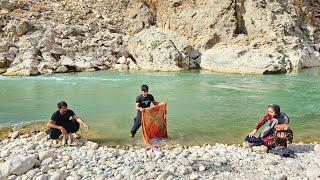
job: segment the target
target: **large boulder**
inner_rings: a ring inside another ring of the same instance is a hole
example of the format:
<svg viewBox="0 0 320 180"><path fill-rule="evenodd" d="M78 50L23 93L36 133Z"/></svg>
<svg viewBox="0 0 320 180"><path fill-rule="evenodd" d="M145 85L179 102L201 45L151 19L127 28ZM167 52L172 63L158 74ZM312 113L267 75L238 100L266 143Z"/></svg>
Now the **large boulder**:
<svg viewBox="0 0 320 180"><path fill-rule="evenodd" d="M57 63L57 60L50 54L52 53L46 52L42 52L42 60L37 67L40 74L52 74L54 70L56 70L60 65L58 61Z"/></svg>
<svg viewBox="0 0 320 180"><path fill-rule="evenodd" d="M95 56L81 54L79 53L77 53L75 57L75 67L76 71L84 71L96 69L100 69L99 67L103 66L104 64L105 63L101 60L94 57Z"/></svg>
<svg viewBox="0 0 320 180"><path fill-rule="evenodd" d="M168 29L178 32L188 38L190 42L198 51L203 52L222 40L227 39L234 34L234 29L236 28L235 5L234 0L226 0L222 1L218 0L213 0L191 1L180 0L160 1L156 0L147 2L155 2L156 16L156 20L157 26L161 28Z"/></svg>
<svg viewBox="0 0 320 180"><path fill-rule="evenodd" d="M59 66L56 70L55 72L60 73L64 73L68 71L68 68L65 66Z"/></svg>
<svg viewBox="0 0 320 180"><path fill-rule="evenodd" d="M19 53L19 54L11 64L9 69L8 67L6 74L5 72L4 75L10 75L25 76L29 76L38 75L38 69L39 61L37 55L38 57L38 51L35 49L30 49L26 51Z"/></svg>
<svg viewBox="0 0 320 180"><path fill-rule="evenodd" d="M74 65L74 60L68 56L63 55L62 57L61 55L60 63L61 65L68 66L74 66L75 64Z"/></svg>
<svg viewBox="0 0 320 180"><path fill-rule="evenodd" d="M11 175L21 175L32 169L35 165L37 161L37 159L33 156L21 156L19 155L7 160L4 164L2 164L0 168L2 173L6 176Z"/></svg>
<svg viewBox="0 0 320 180"><path fill-rule="evenodd" d="M48 179L51 180L65 180L67 177L67 173L63 171L57 171Z"/></svg>
<svg viewBox="0 0 320 180"><path fill-rule="evenodd" d="M126 20L126 26L128 26L128 33L130 34L134 34L138 33L144 29L146 29L154 25L155 25L156 17L155 12L147 5L143 3L139 2L135 3L132 3L127 9L126 13L125 13L127 16L125 20Z"/></svg>
<svg viewBox="0 0 320 180"><path fill-rule="evenodd" d="M26 34L31 28L31 24L27 21L23 21L11 20L7 25L7 26L3 28L4 30L9 36L14 37L19 37Z"/></svg>
<svg viewBox="0 0 320 180"><path fill-rule="evenodd" d="M55 40L56 34L53 30L52 28L47 28L42 37L38 43L37 48L38 48L45 51L54 50L54 52L56 51L56 47L54 47Z"/></svg>
<svg viewBox="0 0 320 180"><path fill-rule="evenodd" d="M255 49L251 49L246 46L241 46L236 44L230 45L220 44L215 46L211 49L204 52L202 56L200 65L202 69L225 73L248 74L263 74L273 72L286 72L287 65L290 66L290 62L286 62L283 54L279 53L276 49L268 47L264 48Z"/></svg>
<svg viewBox="0 0 320 180"><path fill-rule="evenodd" d="M14 47L15 46L13 42L8 40L1 40L0 43L0 53L9 51L10 46L11 47Z"/></svg>
<svg viewBox="0 0 320 180"><path fill-rule="evenodd" d="M152 27L142 31L135 35L129 40L127 48L129 52L135 60L137 65L143 70L160 71L178 71L189 68L190 59L187 52L190 47L186 38L182 36L177 33L170 30L164 30L156 27Z"/></svg>
<svg viewBox="0 0 320 180"><path fill-rule="evenodd" d="M7 0L3 0L1 1L0 2L0 9L5 10L12 11L20 6L18 5L20 4L13 2L11 2Z"/></svg>

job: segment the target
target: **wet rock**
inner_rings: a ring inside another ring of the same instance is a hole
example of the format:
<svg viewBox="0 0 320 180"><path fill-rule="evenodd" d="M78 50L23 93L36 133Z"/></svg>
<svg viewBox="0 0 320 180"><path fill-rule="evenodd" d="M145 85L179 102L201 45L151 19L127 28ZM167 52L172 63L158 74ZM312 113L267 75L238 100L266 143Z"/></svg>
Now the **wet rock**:
<svg viewBox="0 0 320 180"><path fill-rule="evenodd" d="M68 68L65 66L59 66L56 70L55 72L60 73L64 73L68 71Z"/></svg>
<svg viewBox="0 0 320 180"><path fill-rule="evenodd" d="M14 131L11 135L11 139L14 139L18 137L20 133L19 131Z"/></svg>
<svg viewBox="0 0 320 180"><path fill-rule="evenodd" d="M124 64L115 64L113 68L115 70L120 71L124 71L128 70L128 65Z"/></svg>

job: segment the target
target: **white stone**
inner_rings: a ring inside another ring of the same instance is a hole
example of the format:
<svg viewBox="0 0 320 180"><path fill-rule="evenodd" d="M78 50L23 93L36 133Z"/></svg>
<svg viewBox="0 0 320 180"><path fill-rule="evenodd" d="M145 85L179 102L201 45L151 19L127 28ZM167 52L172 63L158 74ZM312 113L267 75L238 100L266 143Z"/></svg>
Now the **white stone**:
<svg viewBox="0 0 320 180"><path fill-rule="evenodd" d="M318 179L320 176L320 168L319 167L317 168L308 168L306 171L306 176L312 179Z"/></svg>
<svg viewBox="0 0 320 180"><path fill-rule="evenodd" d="M137 165L131 172L132 174L136 174L141 170L141 166L139 165Z"/></svg>
<svg viewBox="0 0 320 180"><path fill-rule="evenodd" d="M123 57L121 57L116 61L120 64L127 64L127 61L126 57L122 56Z"/></svg>
<svg viewBox="0 0 320 180"><path fill-rule="evenodd" d="M65 179L68 180L80 180L82 178L79 176L69 176Z"/></svg>
<svg viewBox="0 0 320 180"><path fill-rule="evenodd" d="M254 152L261 153L266 153L268 149L266 146L262 145L260 146L253 146L252 149Z"/></svg>
<svg viewBox="0 0 320 180"><path fill-rule="evenodd" d="M320 144L316 144L314 147L314 152L319 153L320 153Z"/></svg>
<svg viewBox="0 0 320 180"><path fill-rule="evenodd" d="M57 171L48 179L51 180L65 180L67 178L67 174L63 171Z"/></svg>
<svg viewBox="0 0 320 180"><path fill-rule="evenodd" d="M67 67L65 66L61 66L57 68L56 72L59 73L63 73L68 71Z"/></svg>
<svg viewBox="0 0 320 180"><path fill-rule="evenodd" d="M52 163L54 159L52 158L54 157L50 157L45 159L44 159L41 164L44 165L48 165Z"/></svg>
<svg viewBox="0 0 320 180"><path fill-rule="evenodd" d="M40 169L33 169L29 171L25 174L30 178L33 178L35 175L39 170Z"/></svg>
<svg viewBox="0 0 320 180"><path fill-rule="evenodd" d="M51 151L42 151L44 152L40 152L39 155L39 160L41 160L41 161L48 158L53 157L54 157L54 153Z"/></svg>
<svg viewBox="0 0 320 180"><path fill-rule="evenodd" d="M178 160L181 164L186 166L190 165L190 163L188 159L183 156L179 156L178 159Z"/></svg>
<svg viewBox="0 0 320 180"><path fill-rule="evenodd" d="M2 149L0 156L1 158L5 158L5 157L9 156L10 151L7 149L3 150Z"/></svg>
<svg viewBox="0 0 320 180"><path fill-rule="evenodd" d="M20 133L19 131L15 131L11 134L11 138L14 139L18 137Z"/></svg>
<svg viewBox="0 0 320 180"><path fill-rule="evenodd" d="M61 58L61 65L66 66L74 66L74 62L70 57L62 55Z"/></svg>
<svg viewBox="0 0 320 180"><path fill-rule="evenodd" d="M161 173L156 179L157 180L165 180L171 175L173 174L169 171L165 171Z"/></svg>
<svg viewBox="0 0 320 180"><path fill-rule="evenodd" d="M36 141L39 141L45 138L47 135L45 132L39 132L41 133L37 133L34 138Z"/></svg>
<svg viewBox="0 0 320 180"><path fill-rule="evenodd" d="M46 174L42 174L44 175L41 175L37 177L36 176L36 180L48 180L49 176Z"/></svg>
<svg viewBox="0 0 320 180"><path fill-rule="evenodd" d="M195 180L199 178L199 175L197 174L191 174L190 177L191 180Z"/></svg>
<svg viewBox="0 0 320 180"><path fill-rule="evenodd" d="M4 176L5 175L21 175L33 168L37 161L33 156L25 156L17 155L19 156L12 157L12 158L7 160L0 168L0 169Z"/></svg>
<svg viewBox="0 0 320 180"><path fill-rule="evenodd" d="M205 171L206 167L205 169L205 166L201 166L203 165L199 166L199 170L200 172Z"/></svg>
<svg viewBox="0 0 320 180"><path fill-rule="evenodd" d="M172 165L169 165L168 167L167 165L165 169L173 173L174 173L176 168Z"/></svg>
<svg viewBox="0 0 320 180"><path fill-rule="evenodd" d="M184 166L180 166L179 169L180 174L185 175L189 173L188 168L187 168Z"/></svg>
<svg viewBox="0 0 320 180"><path fill-rule="evenodd" d="M99 145L98 143L94 143L92 144L91 144L90 148L94 150L98 149Z"/></svg>
<svg viewBox="0 0 320 180"><path fill-rule="evenodd" d="M121 71L125 71L128 70L128 65L124 64L115 64L113 68L115 70Z"/></svg>

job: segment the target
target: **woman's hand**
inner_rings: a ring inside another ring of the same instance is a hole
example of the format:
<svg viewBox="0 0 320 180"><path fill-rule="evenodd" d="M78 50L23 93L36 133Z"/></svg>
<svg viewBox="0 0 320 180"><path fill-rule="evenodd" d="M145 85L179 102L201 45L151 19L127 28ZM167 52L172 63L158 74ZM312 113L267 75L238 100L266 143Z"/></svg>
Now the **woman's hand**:
<svg viewBox="0 0 320 180"><path fill-rule="evenodd" d="M257 129L254 129L250 134L249 132L249 137L255 136L255 135L257 131Z"/></svg>

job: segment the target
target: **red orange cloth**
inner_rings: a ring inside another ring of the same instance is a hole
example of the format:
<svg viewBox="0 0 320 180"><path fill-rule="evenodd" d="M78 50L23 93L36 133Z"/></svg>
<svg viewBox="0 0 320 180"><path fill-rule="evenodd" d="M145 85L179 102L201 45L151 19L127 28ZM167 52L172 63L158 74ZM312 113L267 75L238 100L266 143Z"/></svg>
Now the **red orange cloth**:
<svg viewBox="0 0 320 180"><path fill-rule="evenodd" d="M166 102L162 102L157 105L150 108L145 109L142 113L142 127L143 137L144 141L148 144L151 144L153 138L154 139L163 139L168 137L167 132L167 118L166 120L167 114L167 104Z"/></svg>

